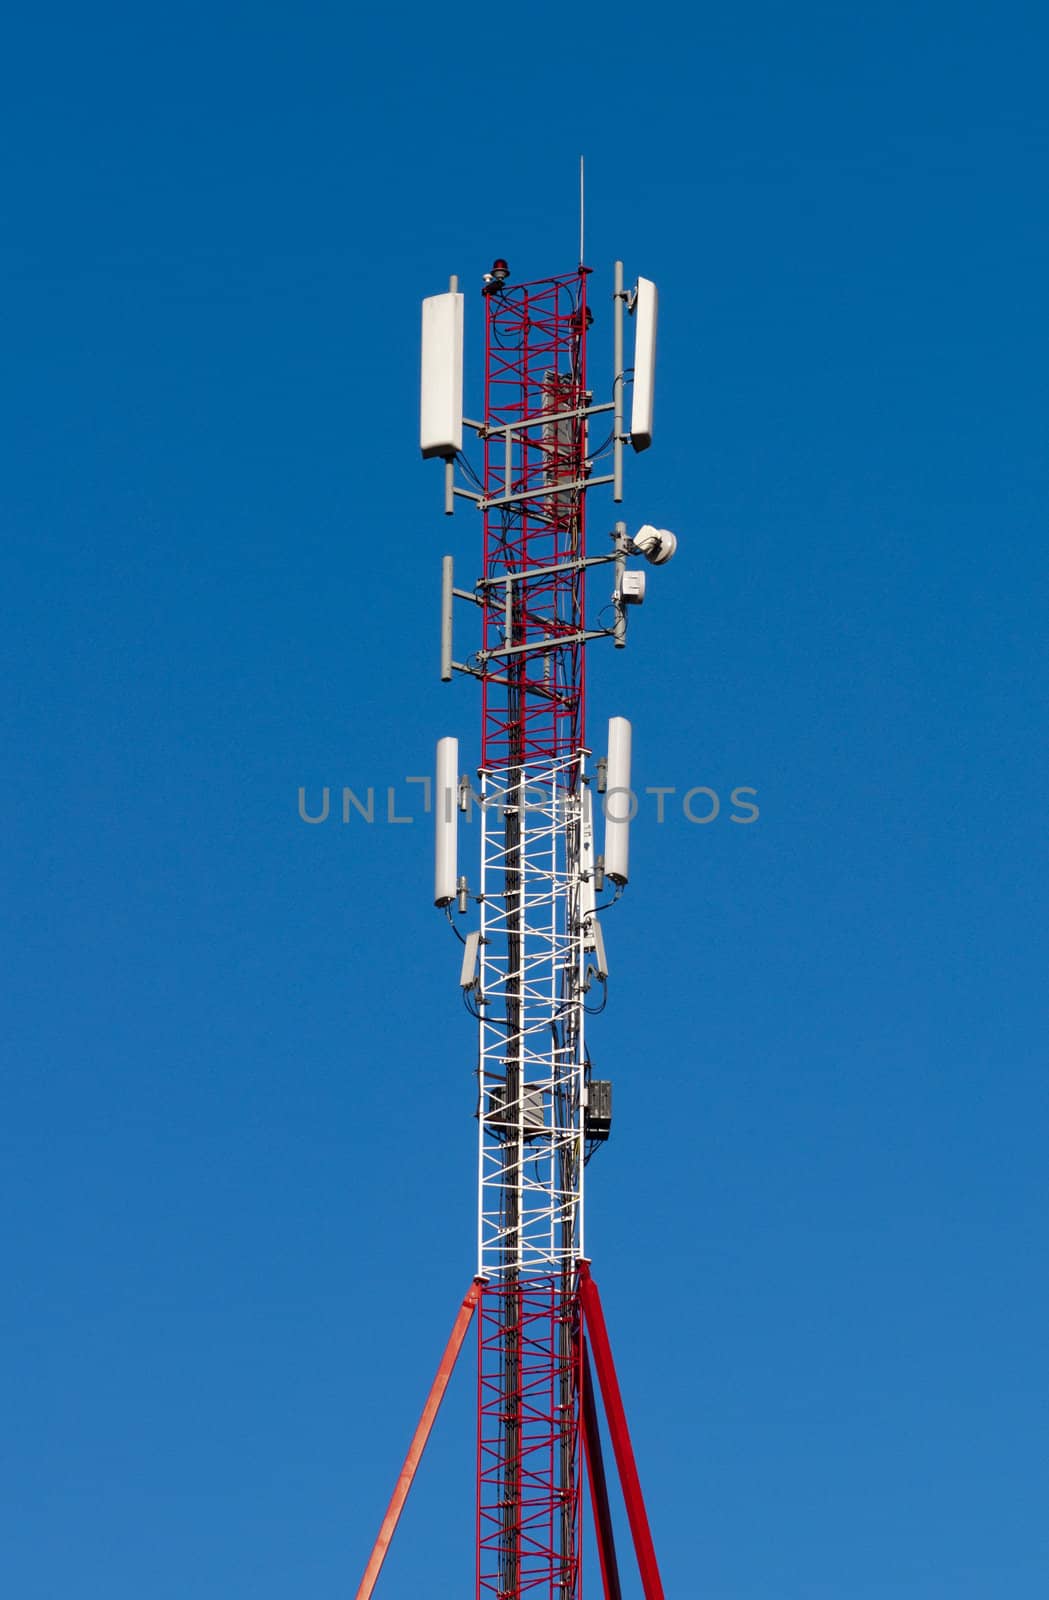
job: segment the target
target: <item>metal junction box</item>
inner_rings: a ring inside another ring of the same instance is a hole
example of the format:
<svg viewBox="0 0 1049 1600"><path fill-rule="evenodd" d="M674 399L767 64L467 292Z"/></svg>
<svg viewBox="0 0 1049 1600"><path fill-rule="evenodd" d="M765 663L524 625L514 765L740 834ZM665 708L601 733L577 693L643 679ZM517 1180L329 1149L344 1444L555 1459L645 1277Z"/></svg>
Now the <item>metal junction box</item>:
<svg viewBox="0 0 1049 1600"><path fill-rule="evenodd" d="M591 1080L588 1089L588 1096L584 1122L584 1131L587 1139L602 1142L609 1138L612 1118L612 1086L609 1080Z"/></svg>
<svg viewBox="0 0 1049 1600"><path fill-rule="evenodd" d="M516 1100L507 1107L507 1091L505 1085L495 1085L489 1097L487 1125L509 1134L517 1133L518 1107ZM526 1140L540 1136L546 1131L542 1088L537 1085L526 1085L524 1089L523 1110L524 1136Z"/></svg>

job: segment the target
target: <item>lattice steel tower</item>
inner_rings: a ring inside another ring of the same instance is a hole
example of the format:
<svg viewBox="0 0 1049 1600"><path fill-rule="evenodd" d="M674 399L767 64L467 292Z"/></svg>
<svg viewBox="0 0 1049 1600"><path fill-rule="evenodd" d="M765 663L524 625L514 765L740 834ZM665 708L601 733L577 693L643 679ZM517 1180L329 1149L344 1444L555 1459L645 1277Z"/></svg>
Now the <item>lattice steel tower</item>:
<svg viewBox="0 0 1049 1600"><path fill-rule="evenodd" d="M597 488L621 501L625 443L640 451L651 443L657 292L645 278L628 292L617 262L612 297L612 398L595 403L587 373L589 269L515 286L503 259L484 275L485 368L483 420L463 417L463 298L456 283L423 303L421 451L444 460L446 513L461 499L473 502L483 518L483 572L472 589L456 589L450 556L442 567L441 677L465 674L481 684L482 722L477 783L460 774L457 739L441 739L437 749L435 899L462 940L460 986L477 1025L478 1217L476 1274L462 1307L357 1596L369 1599L468 1325L477 1312L478 1358L476 1600L582 1600L583 1477L589 1482L605 1600L621 1594L589 1358L592 1351L646 1599L661 1600L662 1590L601 1308L584 1243L584 1172L588 1158L610 1135L611 1085L593 1075L586 1040L586 1016L603 1005L608 974L597 898L618 899L629 875L630 723L618 716L609 725L607 754L588 772L584 647L598 637L625 645L628 609L644 599L645 573L626 566L631 555L661 566L677 547L673 534L645 525L633 537L616 521L599 553L587 551L587 498ZM481 857L475 883L458 872L458 817L477 810ZM469 612L477 648L462 661L453 659L453 612L458 601ZM599 595L596 623L588 617L587 578L603 567L614 586ZM623 363L626 314L635 320L631 368ZM603 854L595 853L594 809L604 812ZM463 454L464 428L481 446L478 464Z"/></svg>

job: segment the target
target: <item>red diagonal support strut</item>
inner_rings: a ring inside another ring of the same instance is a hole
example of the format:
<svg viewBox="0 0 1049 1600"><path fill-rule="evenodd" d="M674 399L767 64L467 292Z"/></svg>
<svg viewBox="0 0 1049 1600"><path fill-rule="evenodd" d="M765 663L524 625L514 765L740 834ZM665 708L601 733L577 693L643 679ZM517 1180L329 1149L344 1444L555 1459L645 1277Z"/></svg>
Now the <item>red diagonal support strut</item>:
<svg viewBox="0 0 1049 1600"><path fill-rule="evenodd" d="M463 1300L416 1429L356 1596L356 1600L370 1600L373 1591L457 1359L480 1297L481 1285L475 1282Z"/></svg>
<svg viewBox="0 0 1049 1600"><path fill-rule="evenodd" d="M586 1261L579 1263L579 1297L584 1320L590 1339L642 1583L645 1600L664 1600L664 1594L614 1363L599 1295Z"/></svg>
<svg viewBox="0 0 1049 1600"><path fill-rule="evenodd" d="M582 1354L583 1382L582 1392L583 1438L605 1600L622 1600L622 1594L614 1538L590 1360L585 1336L580 1335Z"/></svg>

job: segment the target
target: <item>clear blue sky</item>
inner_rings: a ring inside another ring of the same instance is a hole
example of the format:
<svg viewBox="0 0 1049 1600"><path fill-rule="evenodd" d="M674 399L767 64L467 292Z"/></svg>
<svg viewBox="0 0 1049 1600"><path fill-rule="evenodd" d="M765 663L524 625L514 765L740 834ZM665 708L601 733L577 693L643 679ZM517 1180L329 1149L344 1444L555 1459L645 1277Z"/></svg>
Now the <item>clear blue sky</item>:
<svg viewBox="0 0 1049 1600"><path fill-rule="evenodd" d="M593 654L594 717L631 716L639 784L757 788L758 823L638 820L632 887L606 929L614 979L593 1052L617 1090L614 1139L591 1168L589 1240L616 1348L669 1596L710 1600L1040 1600L1048 1592L1046 827L1047 14L1036 4L796 4L707 7L49 6L9 20L2 63L2 418L4 860L0 1586L14 1600L326 1600L351 1594L473 1258L472 1035L456 991L457 951L432 908L426 826L298 821L298 785L386 789L428 769L438 734L477 735L477 696L436 681L437 574L444 548L477 566L477 517L441 518L437 469L416 459L418 300L460 272L477 337L480 273L502 253L519 279L575 265L577 153L587 154L596 383L607 383L612 259L662 287L657 443L629 472L627 513L681 534L622 655ZM468 1369L458 1379L381 1592L387 1598L471 1593L473 1397Z"/></svg>

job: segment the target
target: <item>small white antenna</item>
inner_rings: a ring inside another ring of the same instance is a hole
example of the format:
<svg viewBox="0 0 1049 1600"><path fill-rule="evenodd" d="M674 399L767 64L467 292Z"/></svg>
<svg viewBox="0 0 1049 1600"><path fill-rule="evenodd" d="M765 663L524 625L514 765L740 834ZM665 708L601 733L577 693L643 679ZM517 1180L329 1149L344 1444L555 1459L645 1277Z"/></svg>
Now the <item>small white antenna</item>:
<svg viewBox="0 0 1049 1600"><path fill-rule="evenodd" d="M583 265L585 260L584 251L584 225L585 213L584 204L585 196L584 173L584 157L581 153L579 160L579 266Z"/></svg>

